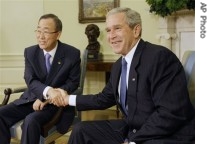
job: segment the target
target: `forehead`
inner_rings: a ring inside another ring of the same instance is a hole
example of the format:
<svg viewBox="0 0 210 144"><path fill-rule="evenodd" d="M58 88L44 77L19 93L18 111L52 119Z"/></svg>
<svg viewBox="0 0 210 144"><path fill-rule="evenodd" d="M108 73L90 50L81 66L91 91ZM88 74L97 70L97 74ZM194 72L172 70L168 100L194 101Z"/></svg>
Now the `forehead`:
<svg viewBox="0 0 210 144"><path fill-rule="evenodd" d="M106 20L106 26L107 28L111 27L115 25L122 25L127 24L126 21L125 14L123 13L118 13L110 15L109 15Z"/></svg>
<svg viewBox="0 0 210 144"><path fill-rule="evenodd" d="M38 24L37 28L46 29L55 29L56 25L55 27L55 23L53 19L52 18L49 18L45 19L41 19L38 23Z"/></svg>

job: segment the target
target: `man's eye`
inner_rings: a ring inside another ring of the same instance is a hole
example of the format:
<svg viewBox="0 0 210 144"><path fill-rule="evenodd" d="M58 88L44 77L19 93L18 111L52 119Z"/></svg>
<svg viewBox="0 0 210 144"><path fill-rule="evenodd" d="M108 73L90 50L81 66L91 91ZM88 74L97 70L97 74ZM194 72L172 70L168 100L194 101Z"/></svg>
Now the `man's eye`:
<svg viewBox="0 0 210 144"><path fill-rule="evenodd" d="M109 28L108 30L107 28L106 32L110 32Z"/></svg>

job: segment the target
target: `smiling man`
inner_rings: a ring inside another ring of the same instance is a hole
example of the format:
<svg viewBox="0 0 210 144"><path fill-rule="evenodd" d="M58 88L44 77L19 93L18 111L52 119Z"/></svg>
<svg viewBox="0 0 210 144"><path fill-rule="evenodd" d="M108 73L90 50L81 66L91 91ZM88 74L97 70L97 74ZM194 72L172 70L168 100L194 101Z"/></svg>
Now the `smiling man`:
<svg viewBox="0 0 210 144"><path fill-rule="evenodd" d="M61 93L54 89L59 88L68 92L69 94L76 90L79 84L80 74L80 51L74 47L61 42L59 40L62 30L62 23L56 15L52 14L47 14L40 17L37 28L35 32L38 44L29 47L25 49L24 53L25 61L25 67L24 78L28 89L22 94L20 98L9 104L5 106L0 107L0 138L1 144L10 144L10 132L9 130L12 125L21 120L24 119L22 127L22 131L21 144L38 144L40 136L41 130L41 126L49 122L57 111L58 107L52 104L47 103L49 98L54 98L58 101L61 100ZM64 111L63 116L60 122L58 129L64 131L66 131L71 124L73 120L75 112L74 107L66 106Z"/></svg>
<svg viewBox="0 0 210 144"><path fill-rule="evenodd" d="M104 89L100 93L93 95L68 95L65 91L60 90L63 96L64 101L51 100L55 105L60 106L71 105L76 107L79 111L85 110L102 109L106 109L117 104L124 116L123 119L98 121L83 121L75 125L74 126L69 140L69 144L143 144L193 144L195 139L195 113L194 108L190 101L187 86L184 69L181 63L174 53L162 46L153 44L143 40L141 37L142 27L142 21L139 13L129 8L115 8L108 12L106 19L106 23L107 39L115 54L120 54L121 56L112 67L110 79Z"/></svg>

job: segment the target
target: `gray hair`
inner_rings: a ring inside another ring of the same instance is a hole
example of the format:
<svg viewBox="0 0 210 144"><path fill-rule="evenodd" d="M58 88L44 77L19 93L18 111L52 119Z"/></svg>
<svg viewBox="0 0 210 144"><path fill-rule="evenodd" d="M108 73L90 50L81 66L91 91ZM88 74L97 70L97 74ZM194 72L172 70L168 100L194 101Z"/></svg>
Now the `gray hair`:
<svg viewBox="0 0 210 144"><path fill-rule="evenodd" d="M52 14L44 14L46 15L42 15L39 20L40 21L42 19L46 19L50 18L53 19L54 23L55 21L56 31L62 31L62 22L61 21L56 15Z"/></svg>
<svg viewBox="0 0 210 144"><path fill-rule="evenodd" d="M126 18L126 21L129 26L129 27L133 29L136 25L137 25L139 24L142 28L142 23L140 14L137 12L129 8L124 8L119 7L115 8L111 10L107 13L106 18L111 15L118 13L124 13Z"/></svg>

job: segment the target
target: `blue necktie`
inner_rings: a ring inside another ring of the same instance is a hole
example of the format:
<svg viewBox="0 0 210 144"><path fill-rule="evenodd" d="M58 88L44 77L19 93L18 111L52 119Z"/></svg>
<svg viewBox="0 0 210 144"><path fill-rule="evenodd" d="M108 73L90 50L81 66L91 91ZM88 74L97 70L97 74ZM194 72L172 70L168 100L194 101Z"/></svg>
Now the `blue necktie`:
<svg viewBox="0 0 210 144"><path fill-rule="evenodd" d="M121 73L121 78L120 93L120 100L122 107L124 110L124 111L126 114L127 116L126 104L127 90L126 81L127 67L127 63L125 59L126 58L122 58L122 62Z"/></svg>
<svg viewBox="0 0 210 144"><path fill-rule="evenodd" d="M47 73L49 73L51 65L50 62L50 58L52 56L48 53L46 53L45 56L45 62L47 70Z"/></svg>

